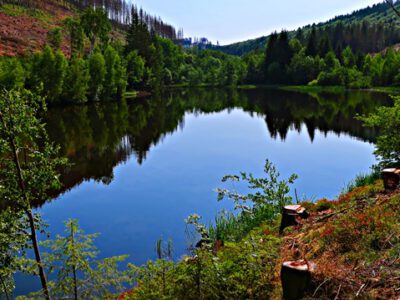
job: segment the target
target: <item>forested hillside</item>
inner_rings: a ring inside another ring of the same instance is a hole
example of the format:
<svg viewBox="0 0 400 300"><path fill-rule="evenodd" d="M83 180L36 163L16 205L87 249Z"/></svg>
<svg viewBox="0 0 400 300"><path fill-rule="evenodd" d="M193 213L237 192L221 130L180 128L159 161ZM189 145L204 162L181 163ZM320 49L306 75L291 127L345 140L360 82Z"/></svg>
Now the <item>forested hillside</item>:
<svg viewBox="0 0 400 300"><path fill-rule="evenodd" d="M182 38L183 34L181 30L176 30L173 26L166 23L160 18L152 15L124 0L42 0L38 1L24 0L2 0L0 4L0 56L8 56L23 55L29 52L34 52L42 49L47 42L47 33L57 27L65 27L65 20L70 17L75 16L88 7L95 8L101 8L105 10L108 17L114 25L113 36L114 40L120 38L119 31L126 29L132 20L132 13L137 13L146 24L150 31L154 31L159 36L173 40ZM70 54L68 38L65 38L61 45L61 49L66 55Z"/></svg>
<svg viewBox="0 0 400 300"><path fill-rule="evenodd" d="M326 22L306 26L295 31L290 31L288 36L302 38L310 34L314 27L317 33L317 40L320 40L326 36L328 36L334 48L351 46L355 52L378 52L388 47L400 42L400 36L399 31L400 27L400 23L394 11L389 7L387 3L384 2L371 6L346 15L338 16ZM213 46L213 49L219 50L229 54L238 55L243 55L255 50L264 50L270 36L265 36L259 38L223 46ZM395 7L400 9L400 2L396 1Z"/></svg>

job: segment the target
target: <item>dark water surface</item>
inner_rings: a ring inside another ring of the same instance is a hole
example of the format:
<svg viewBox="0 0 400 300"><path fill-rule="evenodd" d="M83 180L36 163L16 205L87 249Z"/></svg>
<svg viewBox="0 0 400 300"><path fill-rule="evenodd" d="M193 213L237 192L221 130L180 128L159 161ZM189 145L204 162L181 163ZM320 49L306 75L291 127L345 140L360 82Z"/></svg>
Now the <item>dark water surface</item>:
<svg viewBox="0 0 400 300"><path fill-rule="evenodd" d="M61 146L61 151L73 164L63 177L64 189L58 198L50 203L41 203L39 210L50 225L52 236L63 233L63 221L72 218L77 219L86 233L102 233L97 241L102 257L129 253L129 261L139 264L155 257L156 239L173 239L176 259L184 254L186 248L184 219L193 212L202 215L205 223L211 222L220 209L230 207L229 203L218 203L214 189L222 186L220 180L223 175L245 171L261 177L265 159L271 159L285 177L295 172L300 176L295 185L298 195L314 200L324 197L333 198L338 195L343 187L359 173L366 172L375 161L373 154L373 143L377 132L363 127L360 122L354 119L354 115L372 112L377 106L390 104L389 97L383 94L360 92L337 94L306 94L273 90L262 89L258 90L184 90L168 92L161 96L131 101L51 109L46 117L50 139ZM36 283L21 279L17 293L30 291Z"/></svg>

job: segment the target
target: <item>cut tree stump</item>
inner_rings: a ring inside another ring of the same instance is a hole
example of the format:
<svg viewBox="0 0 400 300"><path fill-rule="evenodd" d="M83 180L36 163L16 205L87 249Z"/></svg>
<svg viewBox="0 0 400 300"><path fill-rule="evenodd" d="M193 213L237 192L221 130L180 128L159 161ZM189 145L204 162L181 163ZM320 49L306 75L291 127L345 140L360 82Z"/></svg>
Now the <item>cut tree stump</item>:
<svg viewBox="0 0 400 300"><path fill-rule="evenodd" d="M290 226L294 226L299 224L297 220L299 218L304 219L308 218L309 214L307 212L305 208L300 205L288 205L283 208L282 214L282 218L279 232L282 234L284 229Z"/></svg>
<svg viewBox="0 0 400 300"><path fill-rule="evenodd" d="M315 264L305 261L307 260L300 260L298 261L287 261L282 264L281 275L281 280L284 300L292 300L301 299L304 295L311 281L311 275L315 268Z"/></svg>
<svg viewBox="0 0 400 300"><path fill-rule="evenodd" d="M385 191L392 191L396 190L399 186L400 182L400 169L391 168L389 169L385 169L382 171L382 175L384 182Z"/></svg>

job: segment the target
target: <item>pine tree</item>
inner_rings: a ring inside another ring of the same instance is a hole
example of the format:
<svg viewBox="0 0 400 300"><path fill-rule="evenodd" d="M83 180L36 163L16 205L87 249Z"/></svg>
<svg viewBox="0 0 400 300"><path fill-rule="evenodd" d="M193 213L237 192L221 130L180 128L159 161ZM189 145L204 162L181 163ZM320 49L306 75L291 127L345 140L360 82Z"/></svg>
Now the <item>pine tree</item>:
<svg viewBox="0 0 400 300"><path fill-rule="evenodd" d="M111 30L111 24L108 18L107 13L104 9L100 8L92 9L94 8L87 8L81 16L80 23L86 35L89 39L91 44L90 53L92 54L95 48L97 41L100 40L103 46L107 44L109 39L108 36Z"/></svg>
<svg viewBox="0 0 400 300"><path fill-rule="evenodd" d="M316 28L317 27L313 26L309 35L307 44L306 49L306 53L305 51L306 56L310 56L315 57L318 53L318 45Z"/></svg>
<svg viewBox="0 0 400 300"><path fill-rule="evenodd" d="M322 38L319 44L319 48L318 53L320 57L325 57L331 50L332 52L332 46L328 35L325 31L325 33Z"/></svg>
<svg viewBox="0 0 400 300"><path fill-rule="evenodd" d="M84 47L84 32L79 20L78 19L66 18L65 23L69 33L71 56L76 56L80 57L82 55Z"/></svg>

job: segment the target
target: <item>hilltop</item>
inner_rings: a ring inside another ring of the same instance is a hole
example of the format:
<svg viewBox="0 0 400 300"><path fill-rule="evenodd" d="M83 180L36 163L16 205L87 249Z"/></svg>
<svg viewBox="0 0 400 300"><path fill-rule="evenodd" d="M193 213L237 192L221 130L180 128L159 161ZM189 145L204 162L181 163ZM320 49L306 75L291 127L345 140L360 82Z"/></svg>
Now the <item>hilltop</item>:
<svg viewBox="0 0 400 300"><path fill-rule="evenodd" d="M149 29L155 32L161 37L173 40L182 37L183 32L177 30L171 25L166 23L159 17L153 16L126 0L107 0L103 1L93 0L43 0L34 2L27 0L13 1L15 0L4 0L0 6L0 56L20 56L42 50L44 45L48 43L48 34L54 29L61 28L63 39L61 45L61 49L64 54L70 56L70 40L65 22L67 18L76 18L88 7L104 9L113 26L111 36L111 40L125 42L125 36L128 25L131 23L132 13L137 12L141 19L145 22Z"/></svg>
<svg viewBox="0 0 400 300"><path fill-rule="evenodd" d="M353 12L345 15L341 15L325 22L305 26L299 29L305 34L308 34L313 26L320 30L327 30L335 28L339 24L346 26L359 26L364 22L368 24L380 24L378 25L389 24L392 28L400 29L400 22L398 17L388 5L385 2L373 5ZM213 46L213 49L221 51L228 54L237 55L244 55L252 51L265 49L267 42L270 36L263 36L258 38L222 46ZM384 45L380 45L378 51L382 51L387 47L394 44L386 44ZM289 31L289 37L296 37L296 31ZM396 8L400 9L400 3L398 0L395 4Z"/></svg>
<svg viewBox="0 0 400 300"><path fill-rule="evenodd" d="M22 55L28 52L34 52L42 49L47 39L47 33L52 29L61 25L64 19L75 14L72 9L53 1L48 0L44 2L40 9L34 9L12 4L4 4L0 6L0 56L11 56ZM65 40L62 46L63 53L69 53L68 45Z"/></svg>

